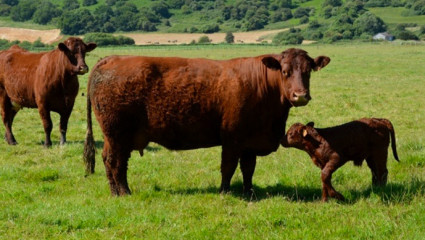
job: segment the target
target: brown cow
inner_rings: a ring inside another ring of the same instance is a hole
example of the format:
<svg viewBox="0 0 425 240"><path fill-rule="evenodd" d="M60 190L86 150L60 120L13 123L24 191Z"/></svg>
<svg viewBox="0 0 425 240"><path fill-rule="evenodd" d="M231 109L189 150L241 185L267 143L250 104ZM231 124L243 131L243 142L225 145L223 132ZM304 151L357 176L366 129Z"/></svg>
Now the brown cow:
<svg viewBox="0 0 425 240"><path fill-rule="evenodd" d="M323 55L312 60L305 51L298 49L289 49L280 54L226 60L192 59L168 57L110 56L98 62L90 74L88 86L88 128L86 142L85 157L89 167L88 172L93 171L94 165L93 139L91 121L91 106L104 133L103 158L112 195L130 194L127 179L127 162L132 150L139 150L141 155L149 142L155 142L169 149L180 150L203 148L222 145L221 171L222 175L221 192L228 190L239 159L243 177L244 192L249 192L252 188L252 178L256 163L256 156L266 155L276 150L285 131L285 124L291 106L305 106L310 99L309 88L310 71L325 67L331 59Z"/></svg>
<svg viewBox="0 0 425 240"><path fill-rule="evenodd" d="M332 173L348 161L353 159L355 166L361 166L365 159L372 173L372 181L374 185L385 185L387 181L388 170L387 169L387 159L389 142L391 137L391 145L394 157L399 162L396 149L396 141L393 126L390 121L386 119L370 118L362 118L362 119L337 126L323 129L315 128L313 121L305 125L298 123L291 126L282 141L283 147L293 147L307 152L310 156L315 165L322 169L321 173L322 185L322 201L328 201L328 196L344 201L344 197L334 189L331 183Z"/></svg>
<svg viewBox="0 0 425 240"><path fill-rule="evenodd" d="M88 68L85 62L85 54L96 48L96 44L92 43L86 44L79 38L70 37L62 43L58 43L58 48L49 52L33 53L24 50L17 46L13 46L8 50L0 52L0 101L2 118L6 129L5 138L8 144L15 145L17 143L12 132L12 126L13 120L16 114L22 107L33 108L38 108L43 124L45 132L45 146L51 146L51 141L50 136L52 128L52 123L50 115L50 110L60 114L60 122L61 144L66 143L66 133L68 121L70 116L79 87L78 79L77 75L81 75L88 72Z"/></svg>

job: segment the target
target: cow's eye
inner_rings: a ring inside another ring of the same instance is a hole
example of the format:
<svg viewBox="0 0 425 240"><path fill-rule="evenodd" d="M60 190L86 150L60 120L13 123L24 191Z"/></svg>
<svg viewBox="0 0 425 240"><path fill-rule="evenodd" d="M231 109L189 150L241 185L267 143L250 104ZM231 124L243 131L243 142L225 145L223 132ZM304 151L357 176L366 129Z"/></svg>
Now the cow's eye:
<svg viewBox="0 0 425 240"><path fill-rule="evenodd" d="M287 77L289 75L288 71L284 70L283 69L282 74Z"/></svg>

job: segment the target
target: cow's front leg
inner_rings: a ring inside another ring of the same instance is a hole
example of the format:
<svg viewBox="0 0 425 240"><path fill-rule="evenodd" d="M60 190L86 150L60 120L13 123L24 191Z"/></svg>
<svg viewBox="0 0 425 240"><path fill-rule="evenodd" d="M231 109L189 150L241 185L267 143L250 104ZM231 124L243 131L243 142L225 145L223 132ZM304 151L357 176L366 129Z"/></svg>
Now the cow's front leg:
<svg viewBox="0 0 425 240"><path fill-rule="evenodd" d="M60 140L60 144L63 145L66 143L66 139L67 127L70 115L71 115L71 111L66 111L65 113L61 113L60 116L60 127L59 125L61 137Z"/></svg>
<svg viewBox="0 0 425 240"><path fill-rule="evenodd" d="M39 106L39 113L42 120L45 133L45 139L44 146L47 147L51 146L52 144L51 139L50 137L53 125L52 122L50 114L50 110L49 110L44 106Z"/></svg>
<svg viewBox="0 0 425 240"><path fill-rule="evenodd" d="M239 157L237 153L231 148L233 147L224 147L223 145L222 152L221 168L222 180L220 190L220 192L225 193L230 191L230 185L231 179L236 169L238 163Z"/></svg>
<svg viewBox="0 0 425 240"><path fill-rule="evenodd" d="M240 166L242 172L243 178L243 190L245 194L251 194L253 193L253 189L252 178L255 170L256 162L256 154L245 153L241 155Z"/></svg>

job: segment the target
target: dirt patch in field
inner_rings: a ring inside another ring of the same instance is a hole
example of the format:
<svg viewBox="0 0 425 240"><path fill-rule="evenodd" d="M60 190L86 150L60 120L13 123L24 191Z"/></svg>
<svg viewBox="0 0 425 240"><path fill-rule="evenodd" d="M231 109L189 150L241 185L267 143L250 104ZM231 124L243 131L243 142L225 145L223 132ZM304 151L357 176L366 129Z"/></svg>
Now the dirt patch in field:
<svg viewBox="0 0 425 240"><path fill-rule="evenodd" d="M193 41L198 41L201 36L208 36L212 43L221 43L225 41L225 33L201 34L203 33L130 33L121 35L127 36L135 40L136 45L163 44L181 44L185 43L187 44ZM275 34L281 31L285 31L287 29L279 29L281 30L257 31L247 32L233 33L235 43L260 43L264 41L270 42L272 40L264 38L270 35Z"/></svg>
<svg viewBox="0 0 425 240"><path fill-rule="evenodd" d="M186 33L126 33L122 34L118 34L134 38L136 45L165 44L188 44L194 41L198 41L201 36L208 36L212 43L221 43L225 41L225 33L215 33L211 34L193 33L194 34ZM11 41L16 40L33 42L40 38L43 43L51 43L60 40L62 36L59 29L47 30L36 30L20 28L0 27L0 39L6 39ZM281 31L284 31L288 29L280 29L278 30L242 32L237 32L233 33L235 43L260 43L264 41L271 42L271 36Z"/></svg>
<svg viewBox="0 0 425 240"><path fill-rule="evenodd" d="M50 44L60 39L61 38L60 31L59 29L45 30L34 30L30 29L18 28L0 27L0 39L5 39L11 41L16 40L33 42L40 38L41 42Z"/></svg>

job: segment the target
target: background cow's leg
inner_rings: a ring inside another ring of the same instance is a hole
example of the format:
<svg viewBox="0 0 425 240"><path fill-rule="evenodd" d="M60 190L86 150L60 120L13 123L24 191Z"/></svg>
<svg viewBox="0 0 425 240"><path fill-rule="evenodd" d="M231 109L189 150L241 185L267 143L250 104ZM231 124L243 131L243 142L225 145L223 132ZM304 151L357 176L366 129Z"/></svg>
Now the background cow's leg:
<svg viewBox="0 0 425 240"><path fill-rule="evenodd" d="M112 195L123 195L132 194L128 186L127 177L127 168L131 150L128 149L120 143L116 144L117 143L110 144L110 141L105 140L105 143L108 142L104 147L103 155L106 172L110 185Z"/></svg>
<svg viewBox="0 0 425 240"><path fill-rule="evenodd" d="M51 146L52 144L51 139L50 137L53 125L52 122L50 114L50 111L45 107L41 105L41 107L39 104L39 113L42 120L44 129L45 131L45 141L44 146L47 147Z"/></svg>
<svg viewBox="0 0 425 240"><path fill-rule="evenodd" d="M256 162L256 156L255 154L247 153L243 153L241 157L240 163L240 167L242 172L243 178L243 184L244 190L243 188L244 193L252 193L253 191L252 178L255 170Z"/></svg>
<svg viewBox="0 0 425 240"><path fill-rule="evenodd" d="M376 186L383 185L387 183L388 172L387 167L387 162L388 152L386 148L384 149L380 149L374 152L373 152L371 156L367 157L366 161L372 173L372 184Z"/></svg>
<svg viewBox="0 0 425 240"><path fill-rule="evenodd" d="M231 179L236 169L238 163L239 157L237 153L231 148L233 147L224 147L223 145L222 150L222 155L221 168L222 180L220 190L220 192L228 192L230 189L230 185Z"/></svg>
<svg viewBox="0 0 425 240"><path fill-rule="evenodd" d="M67 111L60 114L60 124L59 129L60 127L60 132L61 136L60 143L62 145L66 143L66 136L68 121L71 114L72 108L71 111Z"/></svg>
<svg viewBox="0 0 425 240"><path fill-rule="evenodd" d="M12 145L16 145L17 143L12 131L12 125L14 118L16 115L17 111L14 110L11 104L10 98L6 95L6 93L4 89L0 90L0 101L2 118L5 128L5 139L8 144Z"/></svg>
<svg viewBox="0 0 425 240"><path fill-rule="evenodd" d="M332 159L323 167L321 172L322 186L322 201L326 201L328 200L328 196L331 197L335 198L339 200L343 200L345 199L342 194L341 194L334 189L331 182L332 174L342 165L340 160L339 158L337 159Z"/></svg>

